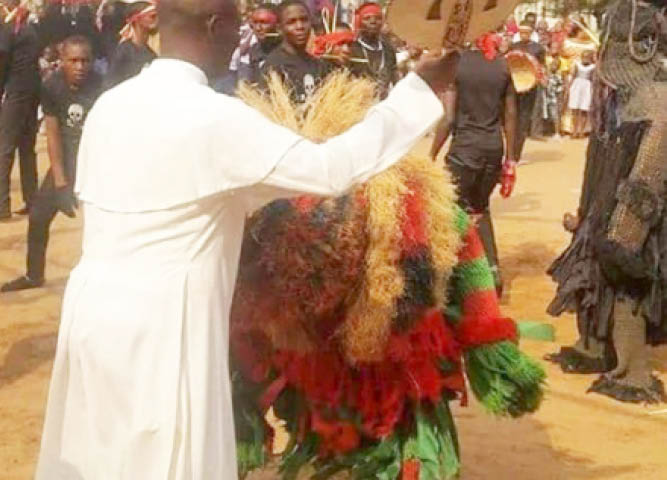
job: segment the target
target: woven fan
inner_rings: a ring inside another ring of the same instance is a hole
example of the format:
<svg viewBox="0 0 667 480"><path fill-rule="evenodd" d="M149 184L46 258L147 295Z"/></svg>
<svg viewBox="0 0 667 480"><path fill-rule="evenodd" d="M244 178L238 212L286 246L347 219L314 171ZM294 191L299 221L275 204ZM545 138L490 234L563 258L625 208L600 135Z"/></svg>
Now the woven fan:
<svg viewBox="0 0 667 480"><path fill-rule="evenodd" d="M542 69L538 61L531 55L522 51L511 51L505 56L508 64L515 89L519 93L523 93L529 91L535 87L540 79L542 74Z"/></svg>
<svg viewBox="0 0 667 480"><path fill-rule="evenodd" d="M520 0L392 0L387 11L387 20L393 32L410 44L438 51L443 47L459 47L475 40L479 35L497 29L513 11Z"/></svg>

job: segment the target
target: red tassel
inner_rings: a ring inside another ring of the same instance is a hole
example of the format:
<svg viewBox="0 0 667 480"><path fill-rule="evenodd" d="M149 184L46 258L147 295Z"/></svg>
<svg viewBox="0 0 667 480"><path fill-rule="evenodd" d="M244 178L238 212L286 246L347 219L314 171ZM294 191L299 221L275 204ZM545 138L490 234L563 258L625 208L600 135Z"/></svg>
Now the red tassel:
<svg viewBox="0 0 667 480"><path fill-rule="evenodd" d="M420 468L420 462L415 459L411 459L407 460L404 460L402 465L401 480L419 480Z"/></svg>
<svg viewBox="0 0 667 480"><path fill-rule="evenodd" d="M402 246L403 252L409 253L419 247L426 246L428 241L427 228L427 219L423 196L421 190L416 182L409 182L407 187L411 190L402 197L404 211L401 220Z"/></svg>
<svg viewBox="0 0 667 480"><path fill-rule="evenodd" d="M360 436L356 426L351 421L325 420L318 411L313 411L311 418L311 427L313 431L319 435L321 440L320 447L320 456L327 456L331 454L344 454L357 448L360 443Z"/></svg>

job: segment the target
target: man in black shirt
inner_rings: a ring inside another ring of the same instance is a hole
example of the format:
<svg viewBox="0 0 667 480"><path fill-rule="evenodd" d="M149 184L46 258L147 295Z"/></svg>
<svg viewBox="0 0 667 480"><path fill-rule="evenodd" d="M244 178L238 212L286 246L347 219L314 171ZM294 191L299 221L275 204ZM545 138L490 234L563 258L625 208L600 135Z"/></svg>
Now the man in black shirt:
<svg viewBox="0 0 667 480"><path fill-rule="evenodd" d="M258 83L261 75L261 69L268 56L281 42L280 35L277 31L278 18L276 14L275 7L271 4L266 3L260 5L253 10L250 18L251 26L257 41L250 49L249 53L250 61L248 65L241 63L239 64L238 79L252 83Z"/></svg>
<svg viewBox="0 0 667 480"><path fill-rule="evenodd" d="M13 9L8 17L9 21L0 25L0 72L3 72L5 98L0 109L0 220L11 218L10 197L10 176L16 150L18 148L22 191L25 206L19 213L27 213L37 186L37 167L35 149L35 142L37 130L37 110L39 102L40 79L38 62L41 51L41 43L35 26L27 22L27 12L18 4L18 0L11 0L6 4Z"/></svg>
<svg viewBox="0 0 667 480"><path fill-rule="evenodd" d="M269 54L261 70L260 86L266 87L265 76L272 71L279 73L292 90L293 99L298 102L305 102L308 97L313 94L318 83L325 77L330 69L326 63L311 56L306 50L311 31L311 23L310 14L304 2L300 0L285 0L278 8L278 21L283 40L280 45Z"/></svg>
<svg viewBox="0 0 667 480"><path fill-rule="evenodd" d="M523 149L526 139L530 135L533 112L537 97L537 90L535 87L529 91L517 95L518 113L518 122L515 151L518 160L521 159ZM520 41L515 43L511 46L511 50L519 50L531 55L543 66L545 62L546 53L544 48L538 43L531 40L531 36L533 32L533 28L530 23L523 21L519 28Z"/></svg>
<svg viewBox="0 0 667 480"><path fill-rule="evenodd" d="M47 146L51 165L41 186L34 199L29 218L28 239L27 274L3 285L0 291L7 292L39 287L44 281L45 257L50 225L59 210L70 217L74 216L75 201L73 191L76 169L76 159L84 121L90 109L102 90L102 79L91 69L93 58L92 48L88 38L81 36L72 36L64 41L62 49L62 68L45 81L42 91L41 103L45 116Z"/></svg>
<svg viewBox="0 0 667 480"><path fill-rule="evenodd" d="M479 222L479 229L488 259L494 272L497 290L502 292L502 284L498 269L498 258L489 208L490 196L500 180L503 169L512 176L515 164L516 96L507 63L504 58L475 49L461 53L454 87L445 94L445 117L438 127L430 155L435 158L451 132L453 137L446 161L457 186L460 205ZM513 183L503 194L509 196ZM506 148L503 143L503 132L505 140Z"/></svg>
<svg viewBox="0 0 667 480"><path fill-rule="evenodd" d="M147 1L128 0L129 5L126 18L127 23L121 32L121 42L116 48L111 59L106 79L107 88L110 88L138 74L143 68L154 60L157 55L148 45L149 36L157 31L157 14L155 5Z"/></svg>
<svg viewBox="0 0 667 480"><path fill-rule="evenodd" d="M350 57L358 61L350 63L350 69L354 74L371 78L377 83L379 95L384 99L388 94L390 89L398 80L398 73L396 53L391 44L382 37L381 32L384 21L381 6L373 2L365 2L356 10L356 28L358 32L358 40L350 46Z"/></svg>

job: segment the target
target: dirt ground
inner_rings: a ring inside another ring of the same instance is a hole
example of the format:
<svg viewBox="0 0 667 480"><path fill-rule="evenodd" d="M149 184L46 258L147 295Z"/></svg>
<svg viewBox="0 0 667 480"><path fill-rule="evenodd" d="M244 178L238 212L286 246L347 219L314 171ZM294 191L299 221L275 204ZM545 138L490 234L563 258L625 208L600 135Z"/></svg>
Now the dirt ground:
<svg viewBox="0 0 667 480"><path fill-rule="evenodd" d="M483 479L506 480L585 480L603 479L626 480L667 480L667 458L664 441L667 413L659 413L667 405L651 407L621 404L585 391L595 376L566 376L551 365L546 365L549 376L548 394L541 410L533 416L519 420L498 420L485 415L476 405L456 410L463 456L463 480ZM554 343L525 341L524 348L538 359L575 339L573 317L550 319L544 311L555 289L543 271L570 240L560 225L563 212L576 208L584 162L585 141L554 141L528 143L526 157L530 162L519 168L519 179L515 195L509 200L495 199L493 209L506 284L505 311L517 319L554 322L558 340ZM76 263L80 250L80 219L72 220L59 216L53 226L48 258L46 287L38 290L0 295L0 480L21 480L31 478L38 450L44 409L58 326L61 297L69 270ZM26 219L19 218L9 223L0 224L0 283L24 272ZM655 366L663 380L667 382L667 348L654 351ZM15 207L19 206L18 178L15 174L13 195ZM43 146L40 157L41 173L45 170Z"/></svg>

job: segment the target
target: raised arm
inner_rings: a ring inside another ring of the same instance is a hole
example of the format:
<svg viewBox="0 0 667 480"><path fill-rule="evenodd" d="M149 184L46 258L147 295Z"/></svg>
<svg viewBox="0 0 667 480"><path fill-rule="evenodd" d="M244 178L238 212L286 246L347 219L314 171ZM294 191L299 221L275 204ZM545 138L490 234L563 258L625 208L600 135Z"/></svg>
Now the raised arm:
<svg viewBox="0 0 667 480"><path fill-rule="evenodd" d="M413 147L416 142L426 133L443 114L442 104L435 92L442 92L452 82L458 56L442 61L430 60L422 64L418 73L410 74L395 87L386 100L372 108L364 120L343 134L319 145L305 140L298 141L283 157L262 183L266 186L277 188L275 196L285 195L290 192L323 195L336 195L344 192L354 185L363 182L394 164Z"/></svg>

